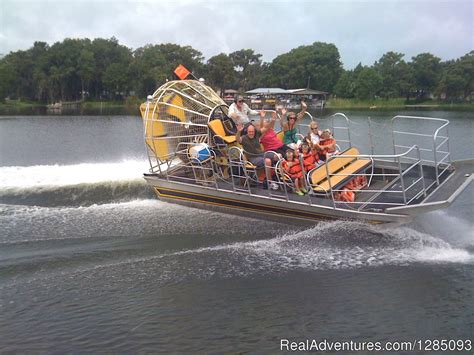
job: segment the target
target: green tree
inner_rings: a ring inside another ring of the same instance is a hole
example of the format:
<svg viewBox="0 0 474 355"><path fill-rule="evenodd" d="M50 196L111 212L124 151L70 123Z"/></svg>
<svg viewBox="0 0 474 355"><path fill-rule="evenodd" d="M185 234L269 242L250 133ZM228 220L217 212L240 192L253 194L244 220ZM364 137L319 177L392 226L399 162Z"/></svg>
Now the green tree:
<svg viewBox="0 0 474 355"><path fill-rule="evenodd" d="M137 49L133 53L133 60L131 66L131 76L133 79L133 87L135 91L139 96L144 97L154 92L159 85L166 80L166 74L164 73L162 68L166 65L166 61L158 46L147 45Z"/></svg>
<svg viewBox="0 0 474 355"><path fill-rule="evenodd" d="M12 94L12 89L14 85L16 79L14 67L3 58L0 62L0 102L3 102L6 97Z"/></svg>
<svg viewBox="0 0 474 355"><path fill-rule="evenodd" d="M334 93L337 97L346 98L353 98L355 95L355 75L353 71L344 71L340 77L337 83L334 88Z"/></svg>
<svg viewBox="0 0 474 355"><path fill-rule="evenodd" d="M379 61L374 64L374 67L382 77L382 82L381 97L390 98L404 96L409 96L411 91L413 91L413 75L412 70L408 64L403 60L404 54L393 52L388 52L383 55Z"/></svg>
<svg viewBox="0 0 474 355"><path fill-rule="evenodd" d="M359 72L355 81L354 94L357 99L373 99L376 94L381 90L382 86L382 78L375 68L364 67Z"/></svg>
<svg viewBox="0 0 474 355"><path fill-rule="evenodd" d="M127 63L130 64L132 60L132 51L127 47L119 44L118 40L114 37L108 39L97 38L93 40L91 44L91 50L94 54L95 64L95 70L91 85L91 93L96 99L109 95L104 89L104 76L108 67L114 63L122 63L123 68Z"/></svg>
<svg viewBox="0 0 474 355"><path fill-rule="evenodd" d="M81 50L81 51L78 63L77 73L80 78L81 82L81 97L83 101L85 97L86 90L89 91L89 86L94 76L95 70L96 72L95 66L94 53L90 49L90 45Z"/></svg>
<svg viewBox="0 0 474 355"><path fill-rule="evenodd" d="M284 88L290 88L313 87L322 90L331 92L336 84L342 72L342 66L338 50L334 44L316 42L311 45L297 47L289 52L276 57L270 65L271 77L271 81L273 85L280 86Z"/></svg>
<svg viewBox="0 0 474 355"><path fill-rule="evenodd" d="M231 59L226 54L222 53L217 55L210 58L207 63L207 68L209 80L212 84L220 89L222 94L226 88L228 84L232 82L235 78L234 65Z"/></svg>
<svg viewBox="0 0 474 355"><path fill-rule="evenodd" d="M108 66L103 76L104 88L114 97L123 97L127 92L129 83L128 68L128 63L124 62L119 63L113 63Z"/></svg>
<svg viewBox="0 0 474 355"><path fill-rule="evenodd" d="M414 82L414 86L418 93L418 97L422 98L428 93L432 93L436 87L439 80L440 68L440 58L436 57L429 53L422 53L412 58L411 66L413 70Z"/></svg>
<svg viewBox="0 0 474 355"><path fill-rule="evenodd" d="M8 96L14 98L43 101L72 100L83 97L86 92L93 98L109 97L118 93L128 93L131 88L142 98L151 93L166 80L174 79L173 71L181 63L198 76L205 76L211 84L223 89L235 86L245 90L260 86L279 86L285 88L311 87L331 92L341 97L370 98L377 94L388 97L409 96L416 91L422 94L434 91L438 96L453 100L467 100L474 90L474 50L456 60L444 62L429 53L422 53L412 58L412 63L405 62L401 53L387 52L371 67L364 67L360 64L351 71L343 71L337 48L332 44L316 42L311 45L298 47L277 57L270 63L262 63L260 54L251 49L242 49L228 55L220 54L211 58L204 65L202 53L189 46L181 46L169 43L145 46L132 51L113 37L109 39L65 39L50 46L44 42L35 42L29 50L12 52L0 58L0 100Z"/></svg>
<svg viewBox="0 0 474 355"><path fill-rule="evenodd" d="M190 46L181 46L174 44L169 43L158 45L160 52L165 60L165 65L163 68L168 78L173 78L173 73L175 68L180 64L184 65L184 66L197 75L201 71L203 66L202 62L204 59L201 52L196 50Z"/></svg>
<svg viewBox="0 0 474 355"><path fill-rule="evenodd" d="M464 87L464 99L469 98L474 91L474 51L471 51L459 59L459 65L463 73L463 75L466 80Z"/></svg>
<svg viewBox="0 0 474 355"><path fill-rule="evenodd" d="M238 87L246 91L252 88L261 78L259 77L261 72L261 54L257 54L251 49L241 49L241 50L230 53L229 56L233 64L237 79L239 80Z"/></svg>
<svg viewBox="0 0 474 355"><path fill-rule="evenodd" d="M465 94L465 89L470 79L466 77L462 67L460 64L460 60L453 60L443 63L443 70L441 75L441 79L436 90L439 97L444 97L448 100L455 101L461 100Z"/></svg>
<svg viewBox="0 0 474 355"><path fill-rule="evenodd" d="M35 95L34 83L33 78L34 62L30 51L16 51L5 56L2 60L7 66L3 67L13 71L9 75L14 78L13 81L10 81L11 86L6 89L6 95L19 99L33 99Z"/></svg>
<svg viewBox="0 0 474 355"><path fill-rule="evenodd" d="M44 42L35 42L32 48L28 50L29 54L34 62L33 66L32 79L34 91L34 96L30 99L35 99L39 101L47 101L48 97L49 87L49 80L48 76L49 64L50 59L49 56L49 50L50 48L48 44Z"/></svg>
<svg viewBox="0 0 474 355"><path fill-rule="evenodd" d="M189 46L181 46L167 43L169 44L151 45L147 45L138 49L133 52L133 61L131 65L131 77L137 79L133 81L133 86L138 95L145 96L150 94L165 81L174 79L173 71L180 64L184 65L188 69L200 75L204 72L203 57L201 53Z"/></svg>

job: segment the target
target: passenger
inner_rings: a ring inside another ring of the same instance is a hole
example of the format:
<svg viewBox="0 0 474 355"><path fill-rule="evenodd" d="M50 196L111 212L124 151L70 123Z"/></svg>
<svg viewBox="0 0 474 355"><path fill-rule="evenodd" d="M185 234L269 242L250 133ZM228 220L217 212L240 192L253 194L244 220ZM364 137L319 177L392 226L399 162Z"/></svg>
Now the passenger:
<svg viewBox="0 0 474 355"><path fill-rule="evenodd" d="M267 187L267 181L271 180L272 173L271 170L272 164L272 160L270 156L266 156L262 148L259 140L262 134L260 130L255 127L251 122L247 127L247 131L248 132L244 133L244 124L238 124L237 126L236 141L242 145L244 152L248 160L259 169L265 168L266 181L264 181L264 187ZM270 187L275 190L278 189L278 185L274 183ZM264 117L265 116L265 112L261 111L259 116Z"/></svg>
<svg viewBox="0 0 474 355"><path fill-rule="evenodd" d="M303 142L301 145L301 153L303 161L303 165L305 173L307 173L316 167L319 161L319 155L316 149L311 149L309 144L307 142Z"/></svg>
<svg viewBox="0 0 474 355"><path fill-rule="evenodd" d="M288 112L288 114L286 109L282 109L281 125L284 132L284 144L293 149L296 150L298 149L302 142L297 137L297 123L301 120L305 113L307 108L307 104L303 101L301 103L301 112L298 113L298 115L293 112ZM283 118L287 114L287 121L285 122Z"/></svg>
<svg viewBox="0 0 474 355"><path fill-rule="evenodd" d="M340 153L337 151L336 141L332 136L331 132L328 128L321 133L321 138L320 143L315 147L319 148L321 159L326 161L328 159L333 155Z"/></svg>
<svg viewBox="0 0 474 355"><path fill-rule="evenodd" d="M276 112L272 112L272 117L267 123L264 119L264 116L261 115L260 124L260 130L262 135L260 139L260 142L263 146L265 152L269 152L272 151L278 153L279 157L274 154L271 156L274 162L278 161L286 152L290 147L286 146L278 137L274 130L275 121L277 117Z"/></svg>
<svg viewBox="0 0 474 355"><path fill-rule="evenodd" d="M285 171L295 183L295 193L301 196L308 192L304 187L304 180L303 173L299 159L295 155L294 151L291 149L286 150L286 158L282 161L282 166Z"/></svg>
<svg viewBox="0 0 474 355"><path fill-rule="evenodd" d="M309 126L310 130L305 138L308 143L312 146L320 143L320 136L322 132L318 130L318 124L316 121L312 121Z"/></svg>
<svg viewBox="0 0 474 355"><path fill-rule="evenodd" d="M258 111L250 109L250 107L245 103L244 96L238 95L234 101L230 106L228 112L228 116L233 120L235 124L243 124L245 128L250 124L250 120L248 115L258 115L259 113Z"/></svg>
<svg viewBox="0 0 474 355"><path fill-rule="evenodd" d="M273 176L273 172L272 168L284 155L287 149L289 149L277 136L274 130L274 127L277 116L276 112L272 112L272 118L268 121L264 121L265 114L260 113L260 119L259 130L261 134L260 138L260 142L262 145L265 152L264 157L266 158L270 158L271 162L270 166L266 165L266 175L268 180L271 180L270 176ZM276 183L272 183L270 187L274 190L278 190L278 186Z"/></svg>

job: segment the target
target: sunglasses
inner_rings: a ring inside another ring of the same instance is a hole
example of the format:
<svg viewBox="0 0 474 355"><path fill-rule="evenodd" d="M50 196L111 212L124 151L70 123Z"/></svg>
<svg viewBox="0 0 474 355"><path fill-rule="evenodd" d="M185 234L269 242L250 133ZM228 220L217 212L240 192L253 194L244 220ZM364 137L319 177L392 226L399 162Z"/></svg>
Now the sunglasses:
<svg viewBox="0 0 474 355"><path fill-rule="evenodd" d="M317 127L312 127L311 130L317 130L319 128Z"/></svg>
<svg viewBox="0 0 474 355"><path fill-rule="evenodd" d="M292 116L288 117L288 119L296 119L296 117L295 116Z"/></svg>

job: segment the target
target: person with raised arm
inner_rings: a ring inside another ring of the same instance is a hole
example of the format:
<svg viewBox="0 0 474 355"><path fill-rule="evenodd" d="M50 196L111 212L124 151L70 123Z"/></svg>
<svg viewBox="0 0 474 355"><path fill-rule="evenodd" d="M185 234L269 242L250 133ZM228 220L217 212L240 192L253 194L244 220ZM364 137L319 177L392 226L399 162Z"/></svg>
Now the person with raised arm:
<svg viewBox="0 0 474 355"><path fill-rule="evenodd" d="M268 186L267 181L271 179L272 174L271 170L272 164L271 156L266 154L262 148L260 143L260 139L262 134L261 129L256 128L251 122L247 127L246 134L244 131L244 125L240 122L237 126L236 141L242 145L245 155L249 161L259 169L265 168L266 181L264 183L264 188ZM260 126L262 128L265 115L265 111L260 111ZM273 184L271 189L276 189L279 187L275 184Z"/></svg>
<svg viewBox="0 0 474 355"><path fill-rule="evenodd" d="M275 123L277 118L276 112L272 112L272 116L269 121L265 121L263 115L260 120L260 127L261 135L260 142L263 146L265 152L274 152L278 153L277 159L273 153L272 158L275 162L276 161L281 158L290 147L286 146L277 136L274 130Z"/></svg>
<svg viewBox="0 0 474 355"><path fill-rule="evenodd" d="M307 108L307 104L303 101L301 101L301 111L297 114L293 112L288 112L284 107L282 110L281 122L281 126L284 132L284 144L289 147L296 151L302 143L297 137L298 132L297 127L298 122L304 117ZM286 121L283 119L286 115Z"/></svg>

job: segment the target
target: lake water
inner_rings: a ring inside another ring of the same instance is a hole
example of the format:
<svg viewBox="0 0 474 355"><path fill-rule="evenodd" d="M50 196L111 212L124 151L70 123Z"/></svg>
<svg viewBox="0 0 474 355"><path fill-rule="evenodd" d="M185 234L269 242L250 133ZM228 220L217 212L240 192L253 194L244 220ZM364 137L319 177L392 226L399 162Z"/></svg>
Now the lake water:
<svg viewBox="0 0 474 355"><path fill-rule="evenodd" d="M331 222L305 228L212 212L165 203L156 199L141 177L148 167L142 136L143 129L140 117L120 114L112 116L53 115L0 117L0 352L156 352L275 353L280 351L280 339L346 341L409 341L429 339L473 339L474 330L474 186L469 186L450 208L421 216L409 225L398 227L375 227L353 222ZM418 111L411 114L450 118L451 151L453 159L473 158L474 114L465 112L432 112ZM370 114L376 131L375 144L386 144L387 120L395 113L354 111L348 113L356 127ZM366 131L359 127L352 137L368 150Z"/></svg>

